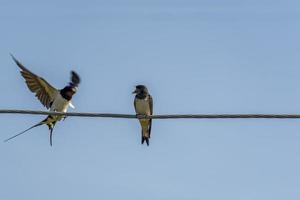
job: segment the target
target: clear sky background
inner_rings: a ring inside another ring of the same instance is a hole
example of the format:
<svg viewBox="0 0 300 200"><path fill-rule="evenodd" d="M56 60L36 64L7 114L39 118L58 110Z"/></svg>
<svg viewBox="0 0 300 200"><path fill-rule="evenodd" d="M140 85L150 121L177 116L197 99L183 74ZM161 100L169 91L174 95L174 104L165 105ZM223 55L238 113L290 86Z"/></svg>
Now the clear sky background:
<svg viewBox="0 0 300 200"><path fill-rule="evenodd" d="M9 54L13 53L24 65L60 89L68 83L70 70L75 70L81 75L82 83L73 101L77 112L91 112L134 113L132 92L136 84L146 84L154 99L154 114L239 113L300 113L300 39L300 27L299 0L153 0L149 1L131 0L79 1L0 0L0 67L1 71L0 88L1 93L0 108L46 110L27 88ZM9 143L0 143L0 200L105 199L148 200L160 199L189 200L283 200L300 200L300 120L237 119L233 120L154 120L150 147L140 145L140 126L136 119L69 118L57 125L54 131L54 147L49 147L47 126L39 127ZM44 116L0 115L1 141L42 120Z"/></svg>

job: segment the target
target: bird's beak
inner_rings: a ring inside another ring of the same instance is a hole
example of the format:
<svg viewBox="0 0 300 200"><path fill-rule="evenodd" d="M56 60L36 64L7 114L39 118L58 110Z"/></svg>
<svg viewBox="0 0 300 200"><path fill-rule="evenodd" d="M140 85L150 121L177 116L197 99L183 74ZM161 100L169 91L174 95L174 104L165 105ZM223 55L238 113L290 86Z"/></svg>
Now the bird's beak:
<svg viewBox="0 0 300 200"><path fill-rule="evenodd" d="M135 90L131 93L134 94L138 93L137 92L137 90Z"/></svg>

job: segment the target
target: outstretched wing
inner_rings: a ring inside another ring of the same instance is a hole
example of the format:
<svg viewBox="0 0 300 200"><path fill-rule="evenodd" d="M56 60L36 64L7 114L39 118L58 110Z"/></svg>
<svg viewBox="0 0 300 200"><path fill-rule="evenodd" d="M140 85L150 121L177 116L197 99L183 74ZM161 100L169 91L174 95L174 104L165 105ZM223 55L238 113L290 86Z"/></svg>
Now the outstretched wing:
<svg viewBox="0 0 300 200"><path fill-rule="evenodd" d="M71 81L70 85L75 87L79 87L78 86L81 81L80 77L79 76L75 71L71 71Z"/></svg>
<svg viewBox="0 0 300 200"><path fill-rule="evenodd" d="M149 102L150 110L150 114L153 115L153 100L151 95L149 95ZM149 137L151 135L152 121L152 119L150 119L149 124Z"/></svg>
<svg viewBox="0 0 300 200"><path fill-rule="evenodd" d="M24 78L28 87L29 88L31 92L35 93L35 95L46 108L49 109L51 106L51 104L53 101L58 92L58 90L52 86L45 80L43 78L36 75L23 66L13 55L11 55L13 59L18 66L21 70L21 74Z"/></svg>

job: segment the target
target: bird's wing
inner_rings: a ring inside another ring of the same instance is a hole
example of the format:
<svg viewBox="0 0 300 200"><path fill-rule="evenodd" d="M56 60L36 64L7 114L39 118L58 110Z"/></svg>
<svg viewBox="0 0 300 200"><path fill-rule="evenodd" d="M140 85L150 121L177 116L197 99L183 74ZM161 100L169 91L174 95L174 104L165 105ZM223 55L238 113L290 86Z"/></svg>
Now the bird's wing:
<svg viewBox="0 0 300 200"><path fill-rule="evenodd" d="M134 107L137 114L137 107L136 102L137 104L137 99L135 97L134 102Z"/></svg>
<svg viewBox="0 0 300 200"><path fill-rule="evenodd" d="M81 81L80 77L79 76L75 71L71 71L71 85L77 87L78 87L78 86Z"/></svg>
<svg viewBox="0 0 300 200"><path fill-rule="evenodd" d="M151 95L149 95L149 102L150 110L150 114L153 115L153 100ZM152 121L152 119L150 119L149 124L149 137L151 135Z"/></svg>
<svg viewBox="0 0 300 200"><path fill-rule="evenodd" d="M44 79L43 78L36 75L23 66L13 55L11 55L13 59L18 66L21 70L21 74L24 78L28 87L29 88L31 92L35 93L35 95L46 108L49 109L51 106L51 104L53 101L58 92L58 90L52 86Z"/></svg>

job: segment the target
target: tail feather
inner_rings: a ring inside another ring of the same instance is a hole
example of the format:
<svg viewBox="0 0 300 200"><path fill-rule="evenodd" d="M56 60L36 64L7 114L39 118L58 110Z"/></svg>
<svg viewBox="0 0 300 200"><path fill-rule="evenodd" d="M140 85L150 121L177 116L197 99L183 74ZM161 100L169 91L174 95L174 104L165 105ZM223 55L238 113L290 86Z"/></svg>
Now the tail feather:
<svg viewBox="0 0 300 200"><path fill-rule="evenodd" d="M147 146L149 146L149 137L142 136L142 143L141 141L142 144L146 141Z"/></svg>
<svg viewBox="0 0 300 200"><path fill-rule="evenodd" d="M22 131L22 132L15 135L5 140L4 141L4 142L8 142L8 141L13 139L21 135L34 128L42 125L45 124L45 120L44 120L39 123L29 128L24 131Z"/></svg>
<svg viewBox="0 0 300 200"><path fill-rule="evenodd" d="M52 146L52 137L53 133L52 135L53 129L54 128L50 129L50 137L49 135L50 139L50 146Z"/></svg>
<svg viewBox="0 0 300 200"><path fill-rule="evenodd" d="M53 130L55 126L56 122L51 123L53 124L48 124L48 127L50 131L50 136L49 134L50 142L50 146L52 146L53 142L52 144L53 139L52 141L53 136L52 138L53 134Z"/></svg>

